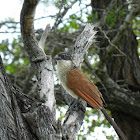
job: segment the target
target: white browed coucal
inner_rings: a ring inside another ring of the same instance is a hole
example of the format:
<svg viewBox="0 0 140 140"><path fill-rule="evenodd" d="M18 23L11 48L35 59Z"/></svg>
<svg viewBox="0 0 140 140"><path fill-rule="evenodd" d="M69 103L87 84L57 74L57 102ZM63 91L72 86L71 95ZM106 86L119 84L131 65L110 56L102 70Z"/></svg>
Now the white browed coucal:
<svg viewBox="0 0 140 140"><path fill-rule="evenodd" d="M98 89L87 77L80 69L76 68L76 67L73 62L70 54L65 53L61 53L56 56L55 55L55 60L57 60L57 68L59 79L61 83L64 88L70 95L76 99L80 98L79 97L83 99L89 104L93 107L102 111L106 118L110 123L113 127L120 138L120 139L125 140L127 139L123 132L120 129L117 125L107 113L104 107L103 106L104 100L102 96L102 95Z"/></svg>

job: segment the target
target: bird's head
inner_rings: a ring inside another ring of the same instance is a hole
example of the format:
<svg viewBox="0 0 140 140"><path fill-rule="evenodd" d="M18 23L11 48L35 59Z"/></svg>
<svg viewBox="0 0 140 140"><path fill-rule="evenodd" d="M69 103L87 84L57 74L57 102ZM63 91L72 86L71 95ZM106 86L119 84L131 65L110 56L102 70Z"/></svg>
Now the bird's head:
<svg viewBox="0 0 140 140"><path fill-rule="evenodd" d="M56 55L54 59L57 61L61 60L72 61L72 58L70 54L66 53L61 53L57 55Z"/></svg>
<svg viewBox="0 0 140 140"><path fill-rule="evenodd" d="M57 66L58 70L63 70L68 69L66 70L70 69L69 70L73 68L72 57L70 54L66 53L59 53L61 54L56 55L54 59L57 61Z"/></svg>

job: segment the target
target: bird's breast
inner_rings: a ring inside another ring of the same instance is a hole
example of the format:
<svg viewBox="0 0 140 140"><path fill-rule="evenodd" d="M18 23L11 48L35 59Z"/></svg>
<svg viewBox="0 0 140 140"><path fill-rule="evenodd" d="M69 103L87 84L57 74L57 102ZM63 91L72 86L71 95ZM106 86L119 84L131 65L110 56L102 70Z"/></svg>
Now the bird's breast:
<svg viewBox="0 0 140 140"><path fill-rule="evenodd" d="M75 94L74 94L72 90L68 87L66 83L67 83L67 80L66 75L68 71L63 69L63 70L60 71L58 70L59 79L63 87L72 97L77 99L79 97Z"/></svg>

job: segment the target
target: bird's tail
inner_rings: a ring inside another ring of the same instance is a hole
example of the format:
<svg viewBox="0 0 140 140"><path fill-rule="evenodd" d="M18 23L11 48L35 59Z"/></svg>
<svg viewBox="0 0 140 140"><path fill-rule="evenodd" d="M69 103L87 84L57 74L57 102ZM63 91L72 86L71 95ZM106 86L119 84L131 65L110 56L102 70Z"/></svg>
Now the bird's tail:
<svg viewBox="0 0 140 140"><path fill-rule="evenodd" d="M116 132L121 140L127 140L127 138L118 126L115 122L114 120L113 122L113 120L110 116L106 111L104 107L103 106L101 110L104 115L109 122L113 127Z"/></svg>

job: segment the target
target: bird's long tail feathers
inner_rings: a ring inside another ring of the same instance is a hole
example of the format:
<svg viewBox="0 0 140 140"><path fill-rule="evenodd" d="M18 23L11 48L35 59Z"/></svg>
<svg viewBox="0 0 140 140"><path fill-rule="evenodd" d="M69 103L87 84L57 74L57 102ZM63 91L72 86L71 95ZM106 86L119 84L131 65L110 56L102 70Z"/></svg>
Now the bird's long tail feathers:
<svg viewBox="0 0 140 140"><path fill-rule="evenodd" d="M127 140L127 138L118 126L115 122L114 120L113 122L113 120L110 116L106 111L104 107L101 109L101 110L104 115L109 122L113 127L116 132L121 140Z"/></svg>

